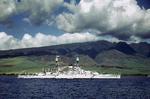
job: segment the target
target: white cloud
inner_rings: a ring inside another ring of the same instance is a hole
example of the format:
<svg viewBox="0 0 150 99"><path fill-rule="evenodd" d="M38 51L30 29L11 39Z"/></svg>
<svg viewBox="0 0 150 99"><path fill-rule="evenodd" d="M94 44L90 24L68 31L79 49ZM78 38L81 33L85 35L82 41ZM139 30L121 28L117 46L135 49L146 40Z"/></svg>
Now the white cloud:
<svg viewBox="0 0 150 99"><path fill-rule="evenodd" d="M88 33L76 33L72 34L68 33L60 35L60 36L47 35L40 33L38 33L34 36L29 35L31 34L25 34L22 38L21 40L17 39L14 37L10 35L8 35L4 32L0 32L0 41L1 39L0 46L0 50L14 49L21 48L37 47L46 46L56 45L63 44L73 43L82 42L93 41L98 40L98 37L92 34Z"/></svg>
<svg viewBox="0 0 150 99"><path fill-rule="evenodd" d="M4 50L6 49L10 49L12 48L10 47L17 48L18 44L17 39L16 40L13 36L9 35L8 35L4 32L0 32L0 41L1 39L0 44L0 49Z"/></svg>
<svg viewBox="0 0 150 99"><path fill-rule="evenodd" d="M105 36L100 36L96 37L99 39L97 40L103 40L111 42L118 42L122 41L118 39L118 38L107 35Z"/></svg>
<svg viewBox="0 0 150 99"><path fill-rule="evenodd" d="M140 38L135 36L131 36L129 39L128 43L141 43L139 42L144 41Z"/></svg>
<svg viewBox="0 0 150 99"><path fill-rule="evenodd" d="M14 0L0 0L0 10L1 8L0 13L0 21L3 21L7 19L8 17L9 16L16 10L15 7L16 9L15 5Z"/></svg>
<svg viewBox="0 0 150 99"><path fill-rule="evenodd" d="M48 19L50 20L52 16L51 15L63 2L63 0L41 0L43 1L39 0L23 0L25 1L21 0L23 1L21 3L16 5L18 12L26 11L30 12L29 18L32 23L38 25L47 20Z"/></svg>
<svg viewBox="0 0 150 99"><path fill-rule="evenodd" d="M44 21L48 19L51 19L51 15L57 8L58 7L63 3L63 0L23 0L20 2L15 2L18 0L0 0L0 21L4 21L12 15L15 14L26 12L28 12L28 17L33 24L37 24L37 25L42 23Z"/></svg>
<svg viewBox="0 0 150 99"><path fill-rule="evenodd" d="M143 9L140 8L136 0L81 0L79 4L77 5L69 4L65 4L65 6L73 13L63 13L59 15L56 19L56 22L58 26L58 28L63 30L67 32L79 32L88 29L92 29L100 31L99 33L108 35L106 34L112 35L118 37L122 36L125 37L129 37L134 35L144 37L146 35L150 35L149 33L150 31L150 9L147 10Z"/></svg>
<svg viewBox="0 0 150 99"><path fill-rule="evenodd" d="M105 40L111 42L119 42L124 40L120 40L115 37L109 36L110 35L104 36L97 36L88 32L82 33L76 33L70 34L72 33L66 33L59 36L49 35L44 34L42 33L38 33L34 36L32 36L29 34L23 34L25 35L21 38L23 39L18 39L12 36L13 35L8 35L8 34L4 32L0 32L0 41L1 39L0 46L0 50L16 49L21 48L26 48L37 47L48 46L64 44L75 43L85 42L92 41ZM150 39L143 39L135 36L131 36L128 41L125 42L129 43L133 43L146 42L150 43Z"/></svg>
<svg viewBox="0 0 150 99"><path fill-rule="evenodd" d="M145 42L150 43L150 38L144 39L141 38L136 36L131 36L127 42L128 43L136 43Z"/></svg>

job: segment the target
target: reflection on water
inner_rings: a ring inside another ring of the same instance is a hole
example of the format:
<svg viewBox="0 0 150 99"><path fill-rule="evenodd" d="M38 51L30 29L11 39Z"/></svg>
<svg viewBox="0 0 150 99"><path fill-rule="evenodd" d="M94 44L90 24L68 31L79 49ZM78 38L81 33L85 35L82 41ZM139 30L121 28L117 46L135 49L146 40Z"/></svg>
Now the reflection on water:
<svg viewBox="0 0 150 99"><path fill-rule="evenodd" d="M150 99L150 78L137 78L131 77L133 78L115 79L76 79L72 80L62 79L20 79L12 77L0 77L0 99Z"/></svg>

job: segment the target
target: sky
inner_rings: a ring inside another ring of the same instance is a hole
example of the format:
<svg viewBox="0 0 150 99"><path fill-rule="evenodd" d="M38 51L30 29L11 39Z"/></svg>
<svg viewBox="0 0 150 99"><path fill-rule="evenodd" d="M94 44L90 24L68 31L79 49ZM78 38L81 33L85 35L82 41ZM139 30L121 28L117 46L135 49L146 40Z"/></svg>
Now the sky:
<svg viewBox="0 0 150 99"><path fill-rule="evenodd" d="M71 43L92 41L101 40L106 40L112 42L126 41L128 43L133 43L146 42L150 43L150 0L0 0L0 41L1 39L0 46L0 50L5 50L23 48L35 47L48 46L62 44Z"/></svg>

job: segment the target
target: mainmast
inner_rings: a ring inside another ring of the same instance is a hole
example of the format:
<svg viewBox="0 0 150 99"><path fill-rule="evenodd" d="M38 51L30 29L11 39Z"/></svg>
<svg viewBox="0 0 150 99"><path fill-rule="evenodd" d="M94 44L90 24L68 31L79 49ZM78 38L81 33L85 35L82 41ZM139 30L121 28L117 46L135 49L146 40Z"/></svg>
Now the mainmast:
<svg viewBox="0 0 150 99"><path fill-rule="evenodd" d="M76 58L76 66L79 66L79 60L80 60L78 56Z"/></svg>
<svg viewBox="0 0 150 99"><path fill-rule="evenodd" d="M55 62L57 69L58 73L59 71L59 57L61 56L56 55Z"/></svg>

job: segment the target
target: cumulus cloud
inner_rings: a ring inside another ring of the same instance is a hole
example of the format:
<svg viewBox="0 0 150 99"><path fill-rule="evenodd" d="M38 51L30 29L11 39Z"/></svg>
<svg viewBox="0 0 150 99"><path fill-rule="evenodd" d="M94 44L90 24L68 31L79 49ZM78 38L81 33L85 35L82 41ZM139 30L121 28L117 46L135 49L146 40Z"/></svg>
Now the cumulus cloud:
<svg viewBox="0 0 150 99"><path fill-rule="evenodd" d="M17 14L18 14L26 12L27 13L27 17L33 24L38 25L42 23L47 19L51 19L51 15L55 10L58 7L63 3L63 0L21 0L20 2L16 2L19 0L0 0L0 10L1 8L0 13L1 13L0 16L0 22L3 21L7 20L10 16Z"/></svg>
<svg viewBox="0 0 150 99"><path fill-rule="evenodd" d="M29 17L28 17L32 23L36 25L40 25L40 24L48 19L51 19L51 15L63 2L63 0L41 0L43 1L39 0L24 0L24 1L22 0L20 4L17 4L17 8L18 12L20 12L24 11L29 12Z"/></svg>
<svg viewBox="0 0 150 99"><path fill-rule="evenodd" d="M0 41L1 39L0 46L0 50L5 50L12 49L23 48L36 47L47 46L63 44L72 43L82 42L93 41L98 40L97 36L94 35L89 33L73 33L75 34L66 33L59 36L50 35L46 35L42 33L38 33L34 36L32 36L29 34L25 34L22 38L21 40L20 40L16 38L11 35L8 35L4 32L0 32Z"/></svg>
<svg viewBox="0 0 150 99"><path fill-rule="evenodd" d="M14 12L16 7L14 1L15 0L0 0L0 10L1 8L0 13L0 21L3 21L7 19L8 17L9 16Z"/></svg>
<svg viewBox="0 0 150 99"><path fill-rule="evenodd" d="M13 49L26 48L37 47L48 46L64 44L75 43L79 43L83 42L94 41L103 40L111 42L119 42L124 40L119 40L118 38L107 35L108 36L97 36L88 32L82 33L66 33L59 36L49 35L44 34L42 33L38 33L34 36L30 36L32 35L26 33L22 38L23 39L18 39L12 36L13 35L8 35L8 34L4 32L0 32L0 41L1 39L0 46L0 50L6 50ZM129 43L133 43L146 42L150 42L150 39L143 39L139 37L133 36L131 36L128 41L125 42Z"/></svg>
<svg viewBox="0 0 150 99"><path fill-rule="evenodd" d="M149 38L150 36L150 9L146 10L142 8L138 5L136 0L82 0L78 3L80 4L65 4L65 6L69 9L71 13L63 13L59 15L56 19L56 22L58 26L58 28L63 30L67 32L78 32L83 31L89 29L97 30L100 35L111 35L119 38L120 39L129 39L129 37L134 36L138 36L144 38Z"/></svg>
<svg viewBox="0 0 150 99"><path fill-rule="evenodd" d="M0 50L4 50L13 49L22 48L23 45L21 44L20 40L19 40L15 38L11 35L8 35L4 32L0 32L0 41L1 39L0 46Z"/></svg>

